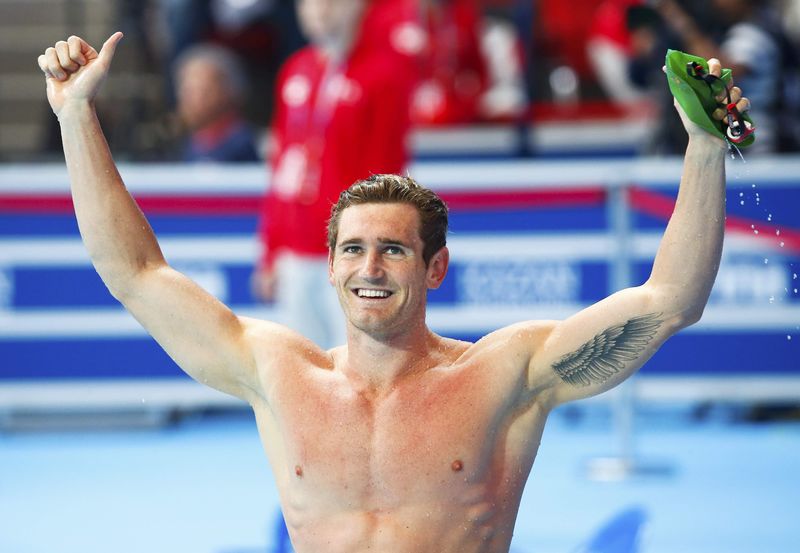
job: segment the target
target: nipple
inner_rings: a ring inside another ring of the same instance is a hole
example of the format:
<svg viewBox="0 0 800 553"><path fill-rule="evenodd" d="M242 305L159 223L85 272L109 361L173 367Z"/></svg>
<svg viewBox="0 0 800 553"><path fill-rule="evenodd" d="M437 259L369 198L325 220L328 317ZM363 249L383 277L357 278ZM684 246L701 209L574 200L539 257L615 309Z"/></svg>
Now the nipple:
<svg viewBox="0 0 800 553"><path fill-rule="evenodd" d="M454 472L458 472L462 470L463 468L463 464L461 460L456 459L457 460L452 461L451 468Z"/></svg>
<svg viewBox="0 0 800 553"><path fill-rule="evenodd" d="M303 476L303 470L301 466L300 465L296 465L294 470L297 477L299 477L299 478Z"/></svg>

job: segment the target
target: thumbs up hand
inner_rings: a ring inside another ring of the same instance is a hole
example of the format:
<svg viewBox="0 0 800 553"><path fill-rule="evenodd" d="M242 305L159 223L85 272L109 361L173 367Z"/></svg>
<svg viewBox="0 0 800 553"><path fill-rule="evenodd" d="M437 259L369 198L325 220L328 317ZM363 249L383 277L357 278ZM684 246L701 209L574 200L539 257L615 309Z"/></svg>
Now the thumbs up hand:
<svg viewBox="0 0 800 553"><path fill-rule="evenodd" d="M108 73L116 48L123 36L121 32L116 32L104 43L99 53L84 40L76 36L71 36L65 41L59 41L38 57L38 63L46 78L47 96L52 109L57 116L68 103L92 103Z"/></svg>

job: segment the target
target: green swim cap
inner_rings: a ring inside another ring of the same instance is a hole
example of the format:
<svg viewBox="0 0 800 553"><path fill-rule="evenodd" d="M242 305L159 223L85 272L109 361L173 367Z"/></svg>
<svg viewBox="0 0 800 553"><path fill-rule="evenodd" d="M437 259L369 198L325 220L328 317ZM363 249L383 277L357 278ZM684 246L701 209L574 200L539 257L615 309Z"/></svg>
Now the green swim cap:
<svg viewBox="0 0 800 553"><path fill-rule="evenodd" d="M725 86L730 86L732 79L731 69L723 69L720 78L712 81L710 85L705 81L691 77L687 72L687 65L693 62L699 63L707 73L708 69L707 61L699 57L671 49L667 51L665 63L668 82L670 90L690 120L710 133L723 139L729 140L726 133L728 126L725 121L719 121L713 118L712 113L721 105L714 97L725 93ZM749 146L755 141L755 137L752 133L736 146L745 147ZM747 113L742 116L747 123L754 124Z"/></svg>

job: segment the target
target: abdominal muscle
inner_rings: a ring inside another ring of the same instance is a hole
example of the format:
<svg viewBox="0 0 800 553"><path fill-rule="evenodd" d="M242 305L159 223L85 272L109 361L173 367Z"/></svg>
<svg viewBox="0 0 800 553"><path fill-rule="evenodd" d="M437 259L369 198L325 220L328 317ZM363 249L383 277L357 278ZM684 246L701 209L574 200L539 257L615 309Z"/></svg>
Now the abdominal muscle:
<svg viewBox="0 0 800 553"><path fill-rule="evenodd" d="M336 511L325 513L308 513L292 515L289 509L286 513L287 523L295 550L299 553L351 553L370 552L393 553L499 553L508 551L513 529L515 508L511 510L510 516L500 516L495 507L488 503L474 505L468 508L459 505L435 503L421 503L388 509Z"/></svg>

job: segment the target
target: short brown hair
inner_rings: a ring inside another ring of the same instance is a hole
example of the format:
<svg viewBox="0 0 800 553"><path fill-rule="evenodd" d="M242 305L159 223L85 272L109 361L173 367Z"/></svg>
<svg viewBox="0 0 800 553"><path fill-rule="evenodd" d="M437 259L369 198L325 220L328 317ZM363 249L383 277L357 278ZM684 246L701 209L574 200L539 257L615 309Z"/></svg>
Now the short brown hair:
<svg viewBox="0 0 800 553"><path fill-rule="evenodd" d="M441 198L431 190L422 186L412 178L391 174L378 174L356 182L341 193L337 202L332 208L328 226L328 245L331 252L335 250L338 233L339 220L343 211L350 206L372 203L402 203L414 206L419 214L421 222L419 232L420 237L424 244L423 259L426 266L435 253L445 246L448 227L448 210Z"/></svg>

